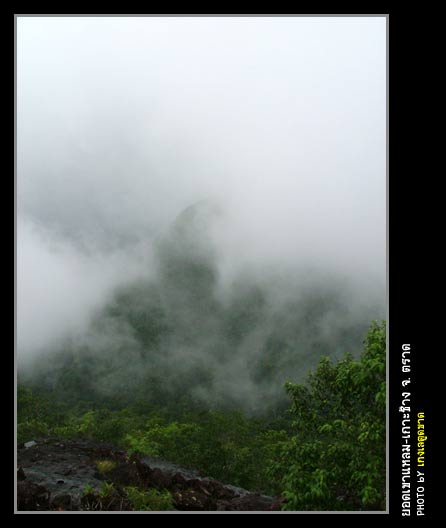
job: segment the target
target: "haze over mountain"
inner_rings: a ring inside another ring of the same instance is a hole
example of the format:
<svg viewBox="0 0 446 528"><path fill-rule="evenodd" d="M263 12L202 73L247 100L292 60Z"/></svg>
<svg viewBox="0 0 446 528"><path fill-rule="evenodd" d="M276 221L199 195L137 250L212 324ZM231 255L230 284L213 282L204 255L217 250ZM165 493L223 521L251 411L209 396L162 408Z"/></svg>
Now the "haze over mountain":
<svg viewBox="0 0 446 528"><path fill-rule="evenodd" d="M49 385L63 390L64 382L57 374L59 366L71 362L88 390L105 396L127 393L129 386L152 387L159 397L180 392L211 405L231 405L254 409L280 398L284 379L297 379L324 354L358 353L369 320L385 318L385 30L385 19L325 18L41 18L18 19L17 212L17 348L20 372L44 378Z"/></svg>
<svg viewBox="0 0 446 528"><path fill-rule="evenodd" d="M284 400L283 385L288 379L301 380L324 354L338 359L346 352L358 355L369 320L385 317L382 298L370 295L365 299L352 281L336 272L303 266L294 274L287 270L239 268L236 275L219 264L225 260L212 234L225 219L222 209L209 202L201 201L181 213L164 236L155 240L152 267L148 273L118 287L103 308L97 309L85 333L71 338L30 364L24 373L57 393L94 398L133 398L137 396L156 403L182 398L202 405L262 412L275 407Z"/></svg>

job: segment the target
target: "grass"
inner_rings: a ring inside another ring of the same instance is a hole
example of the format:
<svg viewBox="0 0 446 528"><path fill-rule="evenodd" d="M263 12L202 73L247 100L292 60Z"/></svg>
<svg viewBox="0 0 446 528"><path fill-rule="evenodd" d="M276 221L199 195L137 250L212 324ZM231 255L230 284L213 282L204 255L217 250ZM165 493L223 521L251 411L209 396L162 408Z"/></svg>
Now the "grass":
<svg viewBox="0 0 446 528"><path fill-rule="evenodd" d="M160 491L153 489L145 490L141 490L136 487L129 486L124 489L131 504L134 511L161 511L170 510L173 508L172 503L172 497L169 491L166 490Z"/></svg>

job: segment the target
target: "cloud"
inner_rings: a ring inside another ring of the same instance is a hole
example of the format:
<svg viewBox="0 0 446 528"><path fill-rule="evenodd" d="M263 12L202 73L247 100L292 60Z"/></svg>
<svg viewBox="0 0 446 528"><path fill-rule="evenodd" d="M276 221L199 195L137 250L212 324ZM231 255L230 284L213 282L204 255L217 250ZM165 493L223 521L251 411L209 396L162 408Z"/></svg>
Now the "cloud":
<svg viewBox="0 0 446 528"><path fill-rule="evenodd" d="M111 296L115 285L121 282L125 272L125 280L131 281L143 273L150 257L148 248L133 248L132 253L115 252L111 255L86 255L64 239L55 238L26 220L19 218L17 244L17 344L20 360L25 360L34 355L46 353L68 338L85 333L93 316ZM136 258L139 250L140 259Z"/></svg>
<svg viewBox="0 0 446 528"><path fill-rule="evenodd" d="M217 257L221 299L242 273L265 279L280 275L285 283L311 281L309 270L343 277L355 284L355 300L366 305L384 297L385 265L386 111L385 18L290 18L18 17L17 140L18 269L18 357L36 356L67 337L87 332L92 316L110 299L116 286L146 274L154 277L153 244L165 235L180 212L197 201L210 200L221 205L226 213L210 227ZM293 288L278 289L275 295L285 297Z"/></svg>

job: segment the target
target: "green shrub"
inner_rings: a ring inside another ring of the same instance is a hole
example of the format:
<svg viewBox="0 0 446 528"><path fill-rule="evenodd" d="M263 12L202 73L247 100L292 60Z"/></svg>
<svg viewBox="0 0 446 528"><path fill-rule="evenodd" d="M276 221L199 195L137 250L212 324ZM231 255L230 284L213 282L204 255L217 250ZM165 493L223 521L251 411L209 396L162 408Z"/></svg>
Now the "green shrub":
<svg viewBox="0 0 446 528"><path fill-rule="evenodd" d="M173 510L172 497L169 491L165 490L161 491L155 489L141 490L136 487L131 486L124 489L131 504L134 511L156 511Z"/></svg>
<svg viewBox="0 0 446 528"><path fill-rule="evenodd" d="M99 492L99 496L104 499L108 498L108 497L116 491L114 485L111 483L107 482L103 482L102 486Z"/></svg>
<svg viewBox="0 0 446 528"><path fill-rule="evenodd" d="M334 364L327 358L322 358L315 372L310 375L307 385L286 384L286 389L292 399L291 412L294 418L294 434L282 450L281 460L273 465L273 469L282 474L283 493L287 500L285 509L297 511L322 510L385 510L385 477L386 473L385 456L386 432L385 426L386 356L386 343L385 322L380 326L374 321L365 339L365 350L360 359L356 360L349 356Z"/></svg>
<svg viewBox="0 0 446 528"><path fill-rule="evenodd" d="M17 424L17 442L20 443L26 442L36 438L48 436L50 430L47 423L41 419L35 418L31 418L29 419Z"/></svg>

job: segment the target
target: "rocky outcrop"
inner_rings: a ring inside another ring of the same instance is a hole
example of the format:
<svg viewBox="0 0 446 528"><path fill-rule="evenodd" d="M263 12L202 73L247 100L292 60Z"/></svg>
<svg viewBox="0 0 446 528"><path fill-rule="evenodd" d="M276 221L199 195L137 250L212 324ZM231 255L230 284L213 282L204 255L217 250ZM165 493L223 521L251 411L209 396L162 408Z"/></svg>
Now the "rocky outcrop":
<svg viewBox="0 0 446 528"><path fill-rule="evenodd" d="M130 456L125 452L113 446L84 440L60 442L56 439L44 439L26 448L23 444L18 450L18 460L17 489L19 511L55 511L90 510L122 511L135 510L126 493L126 488L130 486L142 491L147 490L168 490L172 498L172 510L189 511L267 511L280 510L281 504L279 500L219 482L200 473L165 461L147 457ZM100 472L97 463L106 459L110 466L105 474ZM103 492L105 483L107 494Z"/></svg>
<svg viewBox="0 0 446 528"><path fill-rule="evenodd" d="M17 482L17 509L20 511L46 511L51 509L49 504L50 494L49 490L45 486L39 485L28 480L21 480Z"/></svg>

